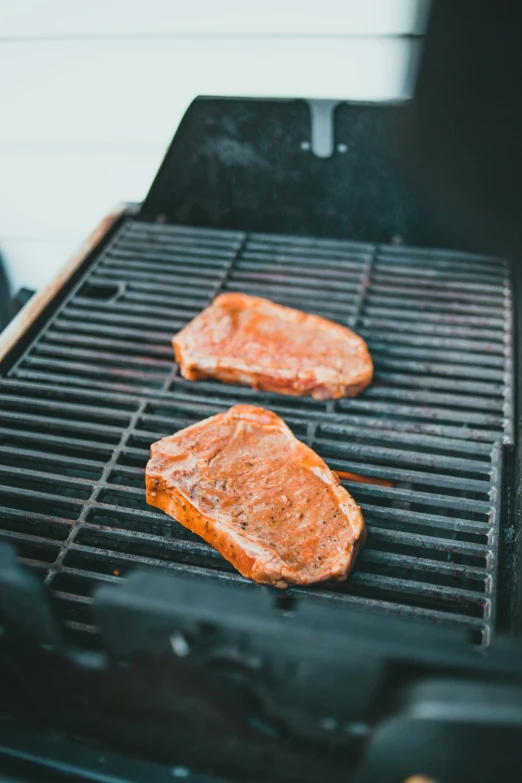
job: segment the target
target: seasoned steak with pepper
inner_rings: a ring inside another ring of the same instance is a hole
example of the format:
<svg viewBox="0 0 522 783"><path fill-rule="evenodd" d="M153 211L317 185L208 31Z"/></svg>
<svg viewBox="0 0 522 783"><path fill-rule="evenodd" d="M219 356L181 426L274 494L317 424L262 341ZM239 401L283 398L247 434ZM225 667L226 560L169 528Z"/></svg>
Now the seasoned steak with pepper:
<svg viewBox="0 0 522 783"><path fill-rule="evenodd" d="M249 385L257 389L298 396L310 395L319 400L356 396L371 383L373 366L365 341L349 329L318 316L276 304L269 300L237 293L227 293L220 296L173 338L174 351L182 374L186 379L193 381L203 378L214 378L229 383Z"/></svg>
<svg viewBox="0 0 522 783"><path fill-rule="evenodd" d="M330 579L344 581L365 538L364 521L359 507L325 463L314 451L296 438L281 418L266 409L245 405L237 405L222 413L195 424L153 444L146 472L147 502L161 509L212 545L245 576L257 582L283 587L293 584L305 585Z"/></svg>

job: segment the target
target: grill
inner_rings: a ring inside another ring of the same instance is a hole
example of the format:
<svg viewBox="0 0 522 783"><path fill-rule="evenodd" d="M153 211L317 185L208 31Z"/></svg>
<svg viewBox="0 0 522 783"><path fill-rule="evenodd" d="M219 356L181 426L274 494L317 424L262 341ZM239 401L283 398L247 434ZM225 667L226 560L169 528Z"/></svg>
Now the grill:
<svg viewBox="0 0 522 783"><path fill-rule="evenodd" d="M311 591L320 599L457 626L476 644L489 645L497 622L499 546L504 446L513 445L512 305L509 267L503 260L464 253L378 244L156 224L126 217L0 382L0 539L16 544L21 559L49 585L72 640L85 646L100 644L91 613L91 593L96 584L119 580L137 564L194 572L203 577L249 585L213 548L144 503L144 470L151 442L240 401L261 404L281 415L299 438L316 450L334 470L360 474L383 483L342 482L362 506L369 533L367 544L348 582L308 589L292 588L288 594L298 597ZM358 399L322 402L284 397L209 381L190 384L181 378L172 356L170 337L223 290L239 290L322 315L356 329L367 340L375 363L375 383Z"/></svg>

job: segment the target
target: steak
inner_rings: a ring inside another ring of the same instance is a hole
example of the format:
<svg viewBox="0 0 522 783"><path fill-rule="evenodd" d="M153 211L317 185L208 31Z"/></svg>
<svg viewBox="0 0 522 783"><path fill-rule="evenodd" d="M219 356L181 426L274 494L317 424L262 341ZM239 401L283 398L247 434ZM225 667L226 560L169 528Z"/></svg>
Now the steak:
<svg viewBox="0 0 522 783"><path fill-rule="evenodd" d="M297 396L310 395L319 400L355 396L371 384L373 365L365 341L349 329L319 316L282 306L262 298L236 293L222 294L173 338L174 351L182 374L187 380L193 381L203 378L215 378L225 382L252 386L256 389Z"/></svg>
<svg viewBox="0 0 522 783"><path fill-rule="evenodd" d="M248 405L236 405L226 412L211 417L180 431L153 444L146 472L147 502L161 509L212 545L244 576L259 582L283 588L291 584L305 585L330 579L344 581L365 538L364 521L359 507L325 463L313 450L296 438L282 419L268 410Z"/></svg>

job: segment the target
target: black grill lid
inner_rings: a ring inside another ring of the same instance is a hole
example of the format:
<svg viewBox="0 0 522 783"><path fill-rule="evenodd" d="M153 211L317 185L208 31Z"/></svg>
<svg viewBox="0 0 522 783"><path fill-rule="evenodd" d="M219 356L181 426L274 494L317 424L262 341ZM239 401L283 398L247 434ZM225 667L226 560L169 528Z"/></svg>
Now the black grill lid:
<svg viewBox="0 0 522 783"><path fill-rule="evenodd" d="M398 236L407 244L469 249L460 235L448 229L424 203L410 158L411 150L409 139L413 111L408 103L368 104L342 101L266 100L199 97L187 110L145 201L141 213L145 220L162 220L185 225L337 238L388 243Z"/></svg>

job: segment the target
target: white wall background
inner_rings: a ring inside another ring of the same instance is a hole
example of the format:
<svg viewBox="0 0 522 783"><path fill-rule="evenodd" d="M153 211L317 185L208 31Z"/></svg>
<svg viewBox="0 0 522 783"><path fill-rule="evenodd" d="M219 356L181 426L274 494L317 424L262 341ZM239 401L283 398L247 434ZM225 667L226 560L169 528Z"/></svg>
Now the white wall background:
<svg viewBox="0 0 522 783"><path fill-rule="evenodd" d="M427 11L427 0L218 0L0 0L0 245L14 292L21 286L42 287L102 217L120 200L142 201L187 105L199 94L288 97L326 97L379 100L407 96L410 60L419 44L408 36L417 30L419 12Z"/></svg>

